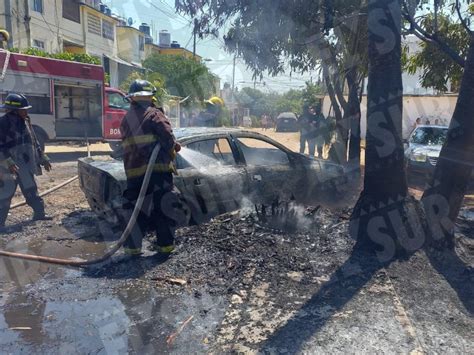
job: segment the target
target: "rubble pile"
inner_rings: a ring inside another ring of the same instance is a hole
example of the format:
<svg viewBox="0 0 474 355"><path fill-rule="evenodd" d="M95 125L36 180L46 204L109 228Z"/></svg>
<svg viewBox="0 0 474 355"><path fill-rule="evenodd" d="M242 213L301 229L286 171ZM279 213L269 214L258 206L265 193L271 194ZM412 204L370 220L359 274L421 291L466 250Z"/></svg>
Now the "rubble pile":
<svg viewBox="0 0 474 355"><path fill-rule="evenodd" d="M245 215L231 214L223 215L206 224L180 229L177 233L177 252L172 258L154 270L154 273L187 280L193 288L204 287L209 293L230 294L257 282L274 281L282 278L295 280L297 285L304 287L322 275L326 275L339 265L352 249L354 242L347 234L349 211L332 211L325 209L299 207L299 211L285 211L276 215L269 212L263 217L261 211ZM280 228L288 227L290 231Z"/></svg>

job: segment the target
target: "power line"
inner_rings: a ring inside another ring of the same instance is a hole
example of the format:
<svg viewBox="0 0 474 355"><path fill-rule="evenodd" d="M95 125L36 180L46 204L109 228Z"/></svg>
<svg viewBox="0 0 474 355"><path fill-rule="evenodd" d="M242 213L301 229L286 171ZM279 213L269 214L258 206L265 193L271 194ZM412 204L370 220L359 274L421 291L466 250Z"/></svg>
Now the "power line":
<svg viewBox="0 0 474 355"><path fill-rule="evenodd" d="M161 4L162 3L171 10L171 12L178 16L187 21L188 21L190 20L186 18L182 15L176 11L176 10L163 0L160 0Z"/></svg>
<svg viewBox="0 0 474 355"><path fill-rule="evenodd" d="M181 19L176 16L176 14L172 14L162 9L151 1L152 0L149 0L148 3L157 10L162 13L166 16L173 20L185 25L189 26L189 25L191 21L188 21L186 18L186 23Z"/></svg>

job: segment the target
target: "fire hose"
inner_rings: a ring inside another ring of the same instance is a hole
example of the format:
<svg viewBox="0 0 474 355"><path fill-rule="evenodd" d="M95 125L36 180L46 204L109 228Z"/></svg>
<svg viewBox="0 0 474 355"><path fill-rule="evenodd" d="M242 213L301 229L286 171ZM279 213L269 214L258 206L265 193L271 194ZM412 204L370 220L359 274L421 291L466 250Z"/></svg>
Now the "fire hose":
<svg viewBox="0 0 474 355"><path fill-rule="evenodd" d="M81 267L102 263L114 255L124 244L128 238L136 222L144 201L146 195L156 159L161 148L160 144L156 144L150 158L140 191L134 210L126 227L120 238L115 245L102 256L98 258L90 260L80 260L64 259L33 255L4 251L0 250L0 256L2 256L19 259L46 263L59 265Z"/></svg>
<svg viewBox="0 0 474 355"><path fill-rule="evenodd" d="M73 182L79 178L77 175L72 178L50 189L39 194L40 197L43 197L52 193ZM28 203L25 201L21 201L23 202L20 202L11 206L10 209L10 210L18 208L26 205Z"/></svg>

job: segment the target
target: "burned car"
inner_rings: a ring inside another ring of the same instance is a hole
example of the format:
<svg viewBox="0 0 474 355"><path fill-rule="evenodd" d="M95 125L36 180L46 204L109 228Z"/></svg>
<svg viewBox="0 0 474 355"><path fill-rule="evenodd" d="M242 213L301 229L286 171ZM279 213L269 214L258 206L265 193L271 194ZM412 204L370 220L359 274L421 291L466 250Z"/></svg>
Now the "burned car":
<svg viewBox="0 0 474 355"><path fill-rule="evenodd" d="M175 178L175 184L186 207L187 215L186 220L180 224L205 222L218 215L256 204L272 204L276 201L294 200L298 202L313 201L322 196L335 196L346 181L344 169L339 165L293 152L277 142L261 134L236 129L212 128L184 128L175 130L175 136L183 147L176 160L176 166L178 174ZM115 210L121 206L123 192L126 187L126 178L122 160L107 157L83 158L79 160L79 169L80 185L92 209L100 216L113 224L118 223Z"/></svg>

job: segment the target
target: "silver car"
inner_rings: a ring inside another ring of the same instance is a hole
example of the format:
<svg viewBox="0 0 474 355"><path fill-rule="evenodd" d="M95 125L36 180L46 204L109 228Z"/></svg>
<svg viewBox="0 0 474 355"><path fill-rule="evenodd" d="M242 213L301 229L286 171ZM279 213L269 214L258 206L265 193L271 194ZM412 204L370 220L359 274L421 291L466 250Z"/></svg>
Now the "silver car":
<svg viewBox="0 0 474 355"><path fill-rule="evenodd" d="M175 135L183 148L176 160L177 173L175 183L189 212L189 217L186 223L202 223L217 215L239 209L243 206L257 204L271 204L277 200L286 201L293 200L313 203L324 196L333 197L343 188L346 181L346 175L342 166L327 161L315 159L292 151L275 141L263 135L238 129L208 128L186 128L175 130ZM117 223L115 210L122 205L122 194L126 186L126 178L122 160L107 157L85 158L79 160L80 185L92 209L98 214L113 224Z"/></svg>

